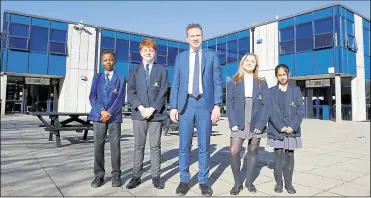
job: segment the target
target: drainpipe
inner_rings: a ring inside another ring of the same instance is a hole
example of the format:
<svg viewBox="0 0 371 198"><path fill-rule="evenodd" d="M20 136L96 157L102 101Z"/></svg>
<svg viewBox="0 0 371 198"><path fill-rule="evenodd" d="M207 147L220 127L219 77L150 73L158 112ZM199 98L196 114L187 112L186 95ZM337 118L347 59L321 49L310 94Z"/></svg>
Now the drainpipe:
<svg viewBox="0 0 371 198"><path fill-rule="evenodd" d="M253 27L251 28L252 40L252 50L251 48L252 52L253 54L254 52L254 44L255 46L254 37L255 27Z"/></svg>
<svg viewBox="0 0 371 198"><path fill-rule="evenodd" d="M96 74L98 69L98 55L99 55L98 53L100 46L98 46L99 42L99 28L96 27L95 29L96 33L95 49L95 54L94 69L94 74Z"/></svg>

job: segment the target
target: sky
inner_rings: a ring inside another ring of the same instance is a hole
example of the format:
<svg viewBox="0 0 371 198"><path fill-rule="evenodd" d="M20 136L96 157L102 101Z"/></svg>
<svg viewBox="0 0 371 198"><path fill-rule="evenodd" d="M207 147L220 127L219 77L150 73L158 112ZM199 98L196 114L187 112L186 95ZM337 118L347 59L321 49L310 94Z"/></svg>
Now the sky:
<svg viewBox="0 0 371 198"><path fill-rule="evenodd" d="M161 37L183 41L186 41L185 29L188 24L193 23L199 23L203 28L205 39L228 33L251 26L253 24L257 24L275 20L276 16L280 18L334 3L336 1L179 1L175 2L171 1L17 1L1 0L1 19L5 10L20 12L35 15L52 18L76 22L84 21L83 23L106 27L120 30L146 34ZM338 1L342 4L358 12L366 17L370 18L370 1Z"/></svg>

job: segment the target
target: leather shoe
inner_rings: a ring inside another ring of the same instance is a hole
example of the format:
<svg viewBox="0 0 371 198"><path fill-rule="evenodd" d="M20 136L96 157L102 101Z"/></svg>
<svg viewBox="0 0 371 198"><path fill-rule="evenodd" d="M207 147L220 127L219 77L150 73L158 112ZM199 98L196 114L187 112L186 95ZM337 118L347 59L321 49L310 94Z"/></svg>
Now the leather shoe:
<svg viewBox="0 0 371 198"><path fill-rule="evenodd" d="M186 182L181 181L176 190L176 194L179 196L183 196L188 192L189 188L188 183Z"/></svg>
<svg viewBox="0 0 371 198"><path fill-rule="evenodd" d="M121 185L121 175L117 174L115 174L114 176L113 174L112 183L112 187L120 187Z"/></svg>
<svg viewBox="0 0 371 198"><path fill-rule="evenodd" d="M97 188L103 185L104 181L103 177L97 176L96 176L92 182L91 185L92 186L90 187Z"/></svg>
<svg viewBox="0 0 371 198"><path fill-rule="evenodd" d="M257 191L256 187L252 184L248 184L247 186L246 184L246 188L247 188L249 192L254 193L258 192Z"/></svg>
<svg viewBox="0 0 371 198"><path fill-rule="evenodd" d="M231 189L230 194L233 195L238 195L240 192L241 190L242 192L243 186L241 185L239 186L235 186Z"/></svg>
<svg viewBox="0 0 371 198"><path fill-rule="evenodd" d="M131 189L135 188L141 184L141 178L137 177L133 177L127 185L126 187L127 189Z"/></svg>
<svg viewBox="0 0 371 198"><path fill-rule="evenodd" d="M287 185L289 186L285 186L285 188L289 194L295 194L296 192L295 188L291 185Z"/></svg>
<svg viewBox="0 0 371 198"><path fill-rule="evenodd" d="M210 186L206 184L200 184L199 187L201 191L201 193L203 196L207 196L208 197L212 195L213 193L213 192Z"/></svg>
<svg viewBox="0 0 371 198"><path fill-rule="evenodd" d="M161 177L154 177L156 178L152 178L152 182L154 187L158 189L162 189L165 188L161 185L160 178Z"/></svg>
<svg viewBox="0 0 371 198"><path fill-rule="evenodd" d="M278 193L282 193L283 191L283 187L284 186L280 185L277 184L274 189L275 192Z"/></svg>

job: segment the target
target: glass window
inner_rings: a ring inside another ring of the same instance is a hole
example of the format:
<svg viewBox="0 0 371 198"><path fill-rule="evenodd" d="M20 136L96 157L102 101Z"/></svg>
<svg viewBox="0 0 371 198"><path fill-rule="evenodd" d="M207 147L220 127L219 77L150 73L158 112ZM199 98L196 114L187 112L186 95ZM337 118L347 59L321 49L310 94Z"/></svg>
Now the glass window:
<svg viewBox="0 0 371 198"><path fill-rule="evenodd" d="M210 50L216 52L216 45L210 45L212 46L208 46L208 50Z"/></svg>
<svg viewBox="0 0 371 198"><path fill-rule="evenodd" d="M280 42L293 40L294 38L294 27L290 27L282 29L278 30L280 31Z"/></svg>
<svg viewBox="0 0 371 198"><path fill-rule="evenodd" d="M353 36L354 36L354 22L350 21L351 20L346 20L347 22L346 27L347 25L347 34Z"/></svg>
<svg viewBox="0 0 371 198"><path fill-rule="evenodd" d="M281 42L280 45L280 54L287 54L294 53L294 41L287 41L285 42Z"/></svg>
<svg viewBox="0 0 371 198"><path fill-rule="evenodd" d="M332 33L328 33L326 34L316 35L315 38L315 49L319 49L328 47L332 47L333 45L333 35Z"/></svg>
<svg viewBox="0 0 371 198"><path fill-rule="evenodd" d="M313 23L304 23L306 24L301 24L296 26L296 39L306 38L313 37L312 24Z"/></svg>
<svg viewBox="0 0 371 198"><path fill-rule="evenodd" d="M141 55L139 54L141 53L131 52L130 54L131 62L134 63L141 63L142 59Z"/></svg>
<svg viewBox="0 0 371 198"><path fill-rule="evenodd" d="M9 48L15 49L28 50L28 39L24 38L14 37L9 37Z"/></svg>
<svg viewBox="0 0 371 198"><path fill-rule="evenodd" d="M158 64L162 64L163 66L167 66L166 60L166 56L157 56L157 62Z"/></svg>
<svg viewBox="0 0 371 198"><path fill-rule="evenodd" d="M228 48L227 59L228 63L232 62L236 62L238 60L237 53L237 40L232 40L234 41L228 41L227 46L228 44Z"/></svg>
<svg viewBox="0 0 371 198"><path fill-rule="evenodd" d="M329 18L326 18L314 21L315 36L319 34L333 32L333 21L332 17L327 17Z"/></svg>
<svg viewBox="0 0 371 198"><path fill-rule="evenodd" d="M51 29L50 30L50 39L51 41L60 42L66 42L67 38L67 32L63 30Z"/></svg>
<svg viewBox="0 0 371 198"><path fill-rule="evenodd" d="M20 24L14 23L10 23L9 26L9 35L14 36L26 38L29 38L29 25Z"/></svg>
<svg viewBox="0 0 371 198"><path fill-rule="evenodd" d="M348 48L352 50L356 50L355 51L357 50L356 38L353 36L349 36L348 34Z"/></svg>
<svg viewBox="0 0 371 198"><path fill-rule="evenodd" d="M160 55L167 56L167 46L157 45L157 54Z"/></svg>
<svg viewBox="0 0 371 198"><path fill-rule="evenodd" d="M364 48L364 54L368 56L370 56L370 32L369 30L364 28L363 31L363 38L364 46L363 44Z"/></svg>
<svg viewBox="0 0 371 198"><path fill-rule="evenodd" d="M313 50L313 37L308 38L298 39L296 41L296 51L299 52L308 51Z"/></svg>
<svg viewBox="0 0 371 198"><path fill-rule="evenodd" d="M62 54L66 55L66 43L50 42L50 53L58 54Z"/></svg>
<svg viewBox="0 0 371 198"><path fill-rule="evenodd" d="M218 55L222 54L226 54L226 43L220 43L222 44L218 44L217 47L217 54L220 54Z"/></svg>
<svg viewBox="0 0 371 198"><path fill-rule="evenodd" d="M178 53L178 48L168 47L168 55L167 62L168 60L168 65L172 65L171 66L175 65L175 60Z"/></svg>
<svg viewBox="0 0 371 198"><path fill-rule="evenodd" d="M48 28L46 28L35 26L31 26L30 45L30 47L31 51L36 52L47 52L48 42Z"/></svg>
<svg viewBox="0 0 371 198"><path fill-rule="evenodd" d="M133 52L140 53L139 46L140 46L140 42L136 41L130 41L130 52Z"/></svg>
<svg viewBox="0 0 371 198"><path fill-rule="evenodd" d="M128 61L129 53L129 41L127 40L121 39L117 39L116 42L116 56L117 60L122 61Z"/></svg>
<svg viewBox="0 0 371 198"><path fill-rule="evenodd" d="M219 54L218 57L221 65L225 65L226 63L226 54Z"/></svg>
<svg viewBox="0 0 371 198"><path fill-rule="evenodd" d="M239 60L243 58L242 57L246 54L250 52L250 38L248 37L244 38L239 39L238 43L239 49L238 47L239 55Z"/></svg>
<svg viewBox="0 0 371 198"><path fill-rule="evenodd" d="M115 39L113 38L106 37L102 37L101 40L101 47L105 49L109 49L114 50L115 48Z"/></svg>

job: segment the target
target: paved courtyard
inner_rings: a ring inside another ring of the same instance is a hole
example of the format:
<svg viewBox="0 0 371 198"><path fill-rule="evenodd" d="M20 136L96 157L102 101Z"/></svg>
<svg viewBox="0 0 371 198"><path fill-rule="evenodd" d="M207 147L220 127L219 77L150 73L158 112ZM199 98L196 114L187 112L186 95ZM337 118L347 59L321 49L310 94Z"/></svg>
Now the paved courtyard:
<svg viewBox="0 0 371 198"><path fill-rule="evenodd" d="M149 149L147 145L144 163L145 172L142 178L143 183L135 189L129 191L125 187L131 177L131 170L133 158L133 146L134 138L130 119L125 119L122 125L121 149L122 155L122 187L118 188L111 187L111 172L109 144L106 144L106 183L101 187L96 189L89 187L93 177L93 133L89 131L88 142L80 142L83 133L69 132L61 132L62 140L62 148L56 148L55 141L48 141L48 132L37 126L42 123L35 117L24 115L11 115L1 117L1 196L175 196L175 190L179 182L178 161L178 140L177 132L169 132L168 136L162 136L162 178L165 182L165 188L161 190L152 188L150 172ZM354 122L346 121L339 123L317 120L304 120L302 126L303 148L295 152L295 168L293 182L298 193L293 196L370 196L370 122ZM231 169L229 165L229 135L227 118L222 118L218 125L213 127L211 142L211 162L209 182L212 186L214 192L213 196L229 196L229 192L234 183ZM258 155L258 165L255 170L255 184L258 190L254 195L244 189L239 196L290 196L286 191L280 194L275 193L273 189L275 184L273 176L274 154L272 148L266 146L266 139L262 139ZM197 140L194 136L192 151L193 155L190 170L192 177L191 184L192 188L186 196L200 196L197 180ZM241 152L242 168L246 169L245 149Z"/></svg>

